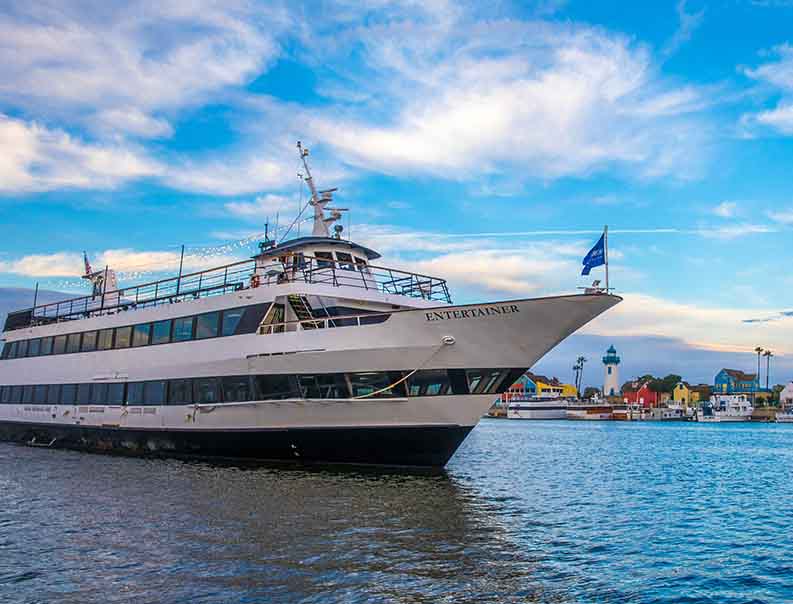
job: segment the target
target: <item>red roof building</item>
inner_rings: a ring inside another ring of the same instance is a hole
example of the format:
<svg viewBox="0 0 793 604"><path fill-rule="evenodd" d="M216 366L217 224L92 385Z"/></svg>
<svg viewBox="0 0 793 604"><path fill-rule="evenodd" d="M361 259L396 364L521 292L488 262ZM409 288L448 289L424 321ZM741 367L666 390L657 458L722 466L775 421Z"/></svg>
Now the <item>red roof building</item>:
<svg viewBox="0 0 793 604"><path fill-rule="evenodd" d="M636 404L640 405L644 408L648 408L657 407L660 401L660 397L659 393L652 391L649 387L649 383L640 384L634 383L631 388L623 388L623 396L625 401L630 404Z"/></svg>

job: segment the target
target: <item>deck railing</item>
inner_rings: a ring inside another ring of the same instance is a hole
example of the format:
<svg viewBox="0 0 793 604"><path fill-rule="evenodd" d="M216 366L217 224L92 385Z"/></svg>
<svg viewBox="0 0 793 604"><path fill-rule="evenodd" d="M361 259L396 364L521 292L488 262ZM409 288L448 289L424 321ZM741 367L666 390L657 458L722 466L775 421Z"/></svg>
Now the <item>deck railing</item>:
<svg viewBox="0 0 793 604"><path fill-rule="evenodd" d="M27 327L133 310L224 294L247 289L291 282L300 282L369 289L385 293L448 303L452 303L446 281L439 278L387 268L321 259L300 254L286 254L277 258L260 257L215 268L107 292L101 295L79 297L41 305L7 314L4 330L8 331Z"/></svg>

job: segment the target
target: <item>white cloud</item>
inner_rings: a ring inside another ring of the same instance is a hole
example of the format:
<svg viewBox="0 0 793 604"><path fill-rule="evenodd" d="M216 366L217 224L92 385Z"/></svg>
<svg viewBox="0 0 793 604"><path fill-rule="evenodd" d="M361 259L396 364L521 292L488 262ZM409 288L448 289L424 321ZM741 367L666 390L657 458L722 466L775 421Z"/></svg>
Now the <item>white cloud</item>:
<svg viewBox="0 0 793 604"><path fill-rule="evenodd" d="M225 203L224 208L231 215L248 220L254 220L262 224L267 217L274 218L276 213L290 210L297 216L296 205L294 200L284 196L271 194L257 197L253 202L244 202L238 201Z"/></svg>
<svg viewBox="0 0 793 604"><path fill-rule="evenodd" d="M0 192L26 192L73 188L111 188L127 180L155 176L161 172L161 167L142 153L111 144L104 145L85 143L60 130L52 130L35 123L27 123L0 114Z"/></svg>
<svg viewBox="0 0 793 604"><path fill-rule="evenodd" d="M730 218L735 216L737 212L738 206L736 202L732 202L724 201L716 206L712 209L712 213L719 217L726 218Z"/></svg>
<svg viewBox="0 0 793 604"><path fill-rule="evenodd" d="M705 10L690 13L686 12L687 0L678 0L676 7L679 21L679 25L673 36L664 47L662 53L666 56L670 56L675 53L686 43L691 40L694 31L700 27L704 18Z"/></svg>
<svg viewBox="0 0 793 604"><path fill-rule="evenodd" d="M765 63L755 68L743 68L743 73L749 77L761 83L775 94L782 95L774 108L752 113L747 113L742 116L741 121L742 126L749 129L750 135L752 127L762 126L775 130L782 134L793 135L793 46L785 43L772 49L771 53L777 59Z"/></svg>
<svg viewBox="0 0 793 604"><path fill-rule="evenodd" d="M788 225L793 224L793 208L786 208L788 209L769 211L767 213L768 217L774 221L783 224Z"/></svg>

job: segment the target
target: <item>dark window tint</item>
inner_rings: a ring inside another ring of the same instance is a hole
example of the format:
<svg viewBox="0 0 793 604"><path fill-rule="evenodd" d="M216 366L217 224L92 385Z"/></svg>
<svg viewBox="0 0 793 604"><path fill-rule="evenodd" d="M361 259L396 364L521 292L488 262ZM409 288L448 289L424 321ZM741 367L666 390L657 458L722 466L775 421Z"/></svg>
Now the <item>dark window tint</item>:
<svg viewBox="0 0 793 604"><path fill-rule="evenodd" d="M0 358L5 359L9 358L9 355L11 350L12 344L10 343L5 343L3 347L2 352L0 355Z"/></svg>
<svg viewBox="0 0 793 604"><path fill-rule="evenodd" d="M81 333L68 334L66 353L70 353L79 352L80 348L81 338Z"/></svg>
<svg viewBox="0 0 793 604"><path fill-rule="evenodd" d="M41 339L34 339L30 340L28 350L28 356L32 357L40 355Z"/></svg>
<svg viewBox="0 0 793 604"><path fill-rule="evenodd" d="M127 395L126 399L128 405L139 405L143 404L144 397L143 399L144 384L140 382L127 383Z"/></svg>
<svg viewBox="0 0 793 604"><path fill-rule="evenodd" d="M357 373L349 375L350 384L353 397L366 396L370 398L393 397L398 395L391 389L387 388L392 382L386 372L367 372L365 373Z"/></svg>
<svg viewBox="0 0 793 604"><path fill-rule="evenodd" d="M507 372L505 370L493 369L483 369L481 370L468 370L469 391L473 394L490 394L495 392L500 384L504 376Z"/></svg>
<svg viewBox="0 0 793 604"><path fill-rule="evenodd" d="M200 378L194 380L194 402L200 404L210 404L220 402L220 395L218 385L218 380L215 378Z"/></svg>
<svg viewBox="0 0 793 604"><path fill-rule="evenodd" d="M245 402L253 400L251 385L251 381L249 376L224 376L222 379L223 397L223 402Z"/></svg>
<svg viewBox="0 0 793 604"><path fill-rule="evenodd" d="M366 261L360 258L356 257L355 262L360 272L365 270L367 265Z"/></svg>
<svg viewBox="0 0 793 604"><path fill-rule="evenodd" d="M124 403L125 397L125 383L108 383L107 403L113 405L120 405Z"/></svg>
<svg viewBox="0 0 793 604"><path fill-rule="evenodd" d="M173 337L173 341L184 341L192 339L193 335L193 329L194 317L185 317L174 320Z"/></svg>
<svg viewBox="0 0 793 604"><path fill-rule="evenodd" d="M171 327L172 323L171 320L166 320L153 323L152 339L151 344L161 344L170 342L171 332Z"/></svg>
<svg viewBox="0 0 793 604"><path fill-rule="evenodd" d="M12 387L10 386L4 386L0 391L0 403L8 403L11 401L11 397Z"/></svg>
<svg viewBox="0 0 793 604"><path fill-rule="evenodd" d="M59 335L54 338L53 354L61 354L65 353L66 349L66 345L67 335Z"/></svg>
<svg viewBox="0 0 793 604"><path fill-rule="evenodd" d="M112 349L113 345L113 329L107 329L99 331L98 338L97 348L100 350L107 350Z"/></svg>
<svg viewBox="0 0 793 604"><path fill-rule="evenodd" d="M300 397L300 393L297 387L296 379L292 376L286 375L260 375L254 377L254 391L256 400L264 400L279 399L296 398Z"/></svg>
<svg viewBox="0 0 793 604"><path fill-rule="evenodd" d="M163 405L165 402L165 395L166 381L151 381L149 382L145 382L144 387L144 404L149 405Z"/></svg>
<svg viewBox="0 0 793 604"><path fill-rule="evenodd" d="M192 380L188 379L184 379L180 380L172 380L169 382L168 397L168 402L171 404L189 404L193 402Z"/></svg>
<svg viewBox="0 0 793 604"><path fill-rule="evenodd" d="M336 252L336 256L339 263L339 268L345 270L354 271L355 269L353 263L352 255L348 253L342 252Z"/></svg>
<svg viewBox="0 0 793 604"><path fill-rule="evenodd" d="M27 356L28 340L19 341L16 354L17 358L22 358Z"/></svg>
<svg viewBox="0 0 793 604"><path fill-rule="evenodd" d="M91 384L87 383L78 384L77 389L77 405L89 405L91 402Z"/></svg>
<svg viewBox="0 0 793 604"><path fill-rule="evenodd" d="M84 352L96 351L97 347L97 331L90 331L88 332L84 332L82 341L81 350Z"/></svg>
<svg viewBox="0 0 793 604"><path fill-rule="evenodd" d="M22 391L22 403L31 403L33 399L33 385L23 386Z"/></svg>
<svg viewBox="0 0 793 604"><path fill-rule="evenodd" d="M95 383L92 387L91 400L92 404L99 405L103 405L107 403L108 383Z"/></svg>
<svg viewBox="0 0 793 604"><path fill-rule="evenodd" d="M115 329L114 348L119 349L126 348L130 346L131 340L131 336L132 328L130 325L125 327L120 327Z"/></svg>
<svg viewBox="0 0 793 604"><path fill-rule="evenodd" d="M47 398L47 402L51 404L60 404L61 385L57 384L55 385L49 385L48 389Z"/></svg>
<svg viewBox="0 0 793 604"><path fill-rule="evenodd" d="M8 358L12 359L17 358L18 342L12 342L10 346L9 355L8 353Z"/></svg>
<svg viewBox="0 0 793 604"><path fill-rule="evenodd" d="M23 386L13 386L11 390L11 394L10 401L12 403L22 403Z"/></svg>
<svg viewBox="0 0 793 604"><path fill-rule="evenodd" d="M229 309L224 311L223 310L221 336L230 336L235 335L236 331L244 312L244 309Z"/></svg>
<svg viewBox="0 0 793 604"><path fill-rule="evenodd" d="M407 379L408 392L410 396L429 396L450 394L451 387L446 370L426 370L417 372Z"/></svg>
<svg viewBox="0 0 793 604"><path fill-rule="evenodd" d="M218 334L219 316L219 312L213 312L196 316L196 339L202 339L216 337Z"/></svg>
<svg viewBox="0 0 793 604"><path fill-rule="evenodd" d="M37 385L34 387L33 402L35 403L42 404L47 402L47 385Z"/></svg>
<svg viewBox="0 0 793 604"><path fill-rule="evenodd" d="M450 369L448 372L453 393L459 395L466 395L470 393L465 369Z"/></svg>
<svg viewBox="0 0 793 604"><path fill-rule="evenodd" d="M327 268L333 266L333 258L332 253L328 252L316 252L315 256L317 260L317 266L320 268Z"/></svg>
<svg viewBox="0 0 793 604"><path fill-rule="evenodd" d="M41 339L40 355L48 355L52 354L53 344L53 337L46 337Z"/></svg>
<svg viewBox="0 0 793 604"><path fill-rule="evenodd" d="M68 405L72 405L76 403L77 387L75 384L64 384L61 389L61 404Z"/></svg>
<svg viewBox="0 0 793 604"><path fill-rule="evenodd" d="M133 326L132 346L134 347L145 346L149 344L151 328L151 323L141 324Z"/></svg>
<svg viewBox="0 0 793 604"><path fill-rule="evenodd" d="M348 398L349 396L344 376L340 374L321 374L319 375L301 375L297 378L302 398Z"/></svg>

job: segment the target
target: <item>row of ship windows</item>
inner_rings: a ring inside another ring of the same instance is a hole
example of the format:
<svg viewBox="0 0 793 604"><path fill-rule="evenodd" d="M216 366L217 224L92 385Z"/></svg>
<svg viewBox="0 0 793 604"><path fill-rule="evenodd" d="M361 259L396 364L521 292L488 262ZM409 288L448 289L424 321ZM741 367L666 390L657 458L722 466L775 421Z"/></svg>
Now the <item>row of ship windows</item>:
<svg viewBox="0 0 793 604"><path fill-rule="evenodd" d="M4 345L1 358L9 359L126 348L235 335L255 331L257 325L269 305L263 304L206 313L198 315L121 327L9 342Z"/></svg>
<svg viewBox="0 0 793 604"><path fill-rule="evenodd" d="M345 399L371 395L371 398L384 398L457 394L497 394L502 384L511 384L524 370L492 369L473 370L429 370L419 371L397 384L406 375L401 371L321 374L233 376L194 378L132 382L0 386L0 404L123 405L208 404L301 398L310 399Z"/></svg>

